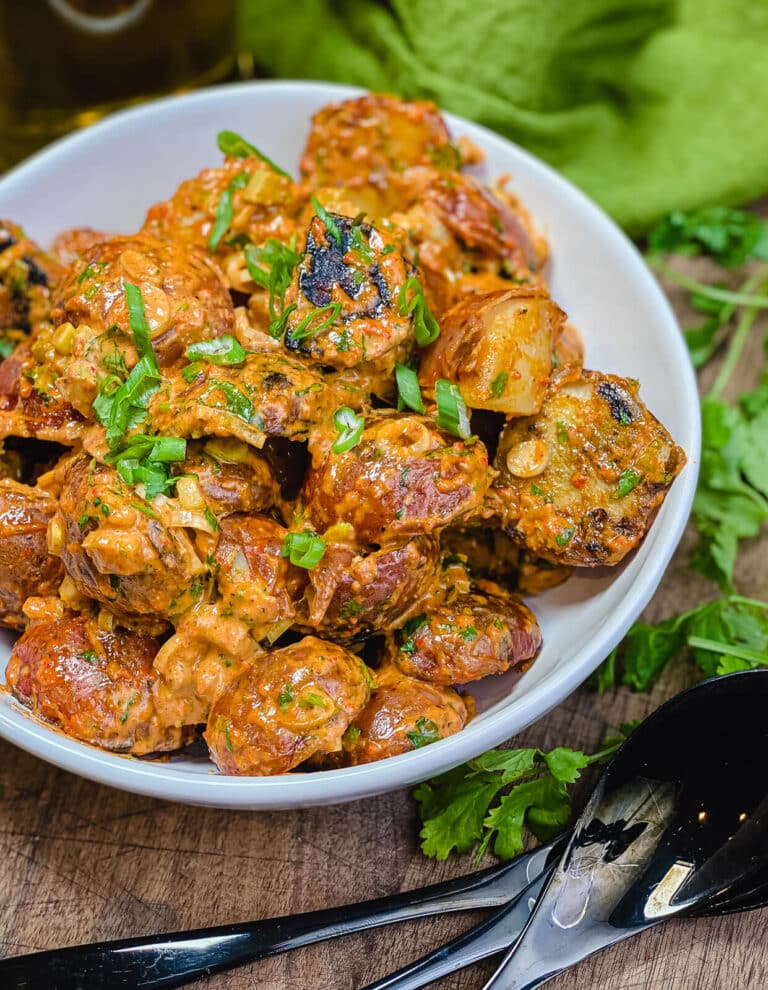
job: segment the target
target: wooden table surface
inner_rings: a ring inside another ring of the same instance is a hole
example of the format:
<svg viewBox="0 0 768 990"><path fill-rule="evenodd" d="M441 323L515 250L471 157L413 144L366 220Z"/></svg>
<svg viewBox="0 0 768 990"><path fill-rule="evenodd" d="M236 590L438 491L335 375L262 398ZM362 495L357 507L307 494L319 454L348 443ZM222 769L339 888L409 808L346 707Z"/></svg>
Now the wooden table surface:
<svg viewBox="0 0 768 990"><path fill-rule="evenodd" d="M405 791L346 806L270 814L242 813L185 807L105 788L62 772L3 742L0 746L0 849L0 954L16 954L80 942L253 919L325 907L395 892L458 875L475 867L469 856L438 864L424 858L418 848L415 806ZM768 948L763 937L768 915L768 910L728 918L674 921L586 962L551 983L552 990L760 990L768 986ZM215 990L353 990L450 939L481 916L449 915L357 936L278 957L196 984ZM515 745L597 747L604 734L624 720L641 718L692 678L692 670L679 661L650 695L632 695L626 688L599 698L585 687L515 740ZM686 569L692 538L688 533L645 617L656 620L715 596L715 588ZM758 599L768 595L767 567L759 545L753 543L739 559L739 589ZM479 988L492 967L488 965L452 975L439 985L447 990ZM759 333L753 332L753 355L742 363L737 386L747 387L761 362ZM670 295L684 323L688 321L680 292ZM689 262L692 271L712 275L705 262Z"/></svg>

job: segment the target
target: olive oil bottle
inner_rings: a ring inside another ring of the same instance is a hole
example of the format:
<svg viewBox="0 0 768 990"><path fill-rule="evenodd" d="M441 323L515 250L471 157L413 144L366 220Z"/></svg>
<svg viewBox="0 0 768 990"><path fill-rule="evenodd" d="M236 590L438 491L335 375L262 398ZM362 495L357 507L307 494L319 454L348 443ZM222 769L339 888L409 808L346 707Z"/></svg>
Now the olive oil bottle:
<svg viewBox="0 0 768 990"><path fill-rule="evenodd" d="M0 0L0 168L5 168L56 137L91 122L110 110L145 98L192 88L234 76L236 63L235 26L235 0Z"/></svg>

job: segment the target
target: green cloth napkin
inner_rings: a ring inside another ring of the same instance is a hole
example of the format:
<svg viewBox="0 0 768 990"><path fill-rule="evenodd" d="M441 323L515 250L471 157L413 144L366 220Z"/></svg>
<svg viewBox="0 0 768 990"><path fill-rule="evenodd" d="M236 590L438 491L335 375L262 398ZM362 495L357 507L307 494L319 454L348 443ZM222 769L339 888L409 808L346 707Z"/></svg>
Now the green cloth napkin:
<svg viewBox="0 0 768 990"><path fill-rule="evenodd" d="M444 108L487 125L546 160L592 196L631 233L640 233L666 212L711 204L735 205L768 193L768 125L763 101L768 94L768 3L764 0L388 0L242 0L242 37L263 70L275 76L343 81L408 97L428 97Z"/></svg>

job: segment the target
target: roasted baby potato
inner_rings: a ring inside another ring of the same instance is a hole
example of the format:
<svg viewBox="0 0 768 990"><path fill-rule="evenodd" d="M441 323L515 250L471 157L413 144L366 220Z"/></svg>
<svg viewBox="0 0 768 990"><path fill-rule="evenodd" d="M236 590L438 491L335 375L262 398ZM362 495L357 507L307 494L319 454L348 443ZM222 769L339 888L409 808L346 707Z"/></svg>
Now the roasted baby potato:
<svg viewBox="0 0 768 990"><path fill-rule="evenodd" d="M390 657L401 671L407 675L441 685L462 684L514 668L521 672L529 666L541 647L541 634L535 616L523 603L495 588L493 592L476 591L457 595L433 610L415 617L392 636Z"/></svg>
<svg viewBox="0 0 768 990"><path fill-rule="evenodd" d="M34 438L73 446L81 442L87 423L84 417L61 395L56 378L58 371L47 372L33 352L36 342L48 337L50 330L44 329L21 344L0 365L0 438L13 437Z"/></svg>
<svg viewBox="0 0 768 990"><path fill-rule="evenodd" d="M158 640L145 634L118 629L111 631L101 628L96 619L80 615L67 615L62 618L33 624L14 645L6 673L7 685L18 700L36 714L60 728L69 736L106 749L138 755L177 749L191 737L188 730L160 721L155 707L153 689L157 676L152 665L159 646Z"/></svg>
<svg viewBox="0 0 768 990"><path fill-rule="evenodd" d="M340 750L343 733L368 703L373 679L362 660L340 646L308 635L295 644L273 651L246 668L213 705L205 735L213 760L222 773L258 776L285 773L311 757Z"/></svg>
<svg viewBox="0 0 768 990"><path fill-rule="evenodd" d="M300 166L303 178L314 187L341 185L365 209L378 216L406 206L412 198L409 171L418 168L449 170L461 168L462 155L453 143L444 120L434 104L426 102L405 103L393 97L379 94L367 95L326 106L315 114Z"/></svg>
<svg viewBox="0 0 768 990"><path fill-rule="evenodd" d="M341 762L345 765L355 765L372 762L412 751L461 731L469 720L469 714L464 699L454 689L403 675L394 668L390 668L376 675L378 687L373 690L369 703L343 736Z"/></svg>
<svg viewBox="0 0 768 990"><path fill-rule="evenodd" d="M166 628L168 619L179 616L201 599L209 568L198 556L188 531L174 517L179 508L172 500L160 497L152 501L142 499L133 487L126 484L114 468L82 454L72 460L68 466L58 508L49 525L49 550L60 558L67 573L81 594L102 604L126 624L157 632Z"/></svg>
<svg viewBox="0 0 768 990"><path fill-rule="evenodd" d="M500 440L495 462L500 475L493 491L501 503L506 530L528 550L557 564L589 567L617 563L642 541L670 485L685 463L685 455L640 399L638 382L588 370L566 369L553 379L538 416L509 422Z"/></svg>
<svg viewBox="0 0 768 990"><path fill-rule="evenodd" d="M201 508L208 507L217 518L238 513L255 513L271 508L278 501L278 484L264 455L242 441L224 437L208 439L204 442L187 444L187 457L175 469L175 474L182 478L192 477L198 482L202 498Z"/></svg>
<svg viewBox="0 0 768 990"><path fill-rule="evenodd" d="M221 531L218 545L214 555L221 616L238 618L250 627L255 639L267 638L273 640L294 622L295 611L290 590L295 589L294 598L301 592L301 578L281 552L287 529L266 516L237 514L221 520Z"/></svg>
<svg viewBox="0 0 768 990"><path fill-rule="evenodd" d="M55 594L64 575L61 561L49 554L47 544L47 526L56 510L56 501L44 490L27 486L5 478L0 483L0 625L22 630L26 625L22 611L23 602L30 596L43 596Z"/></svg>
<svg viewBox="0 0 768 990"><path fill-rule="evenodd" d="M405 344L411 334L412 316L407 312L401 296L409 291L405 284L414 271L403 259L392 240L365 222L326 212L324 219L317 215L312 219L307 236L306 253L285 296L286 317L285 347L322 364L345 368L389 358L389 371L393 370L395 357L406 357Z"/></svg>
<svg viewBox="0 0 768 990"><path fill-rule="evenodd" d="M332 421L333 411L343 403L320 370L275 349L265 349L258 352L250 352L239 366L217 366L200 360L169 376L163 388L150 401L150 417L158 432L185 437L232 437L261 448L267 437L284 437L294 440L309 440L328 422Z"/></svg>
<svg viewBox="0 0 768 990"><path fill-rule="evenodd" d="M350 544L329 544L321 562L309 572L310 584L307 593L309 609L307 624L333 638L350 639L401 625L411 616L419 611L425 600L435 589L439 575L439 544L435 537L416 537L401 545L389 546L363 554Z"/></svg>
<svg viewBox="0 0 768 990"><path fill-rule="evenodd" d="M308 195L288 177L277 172L269 164L252 155L242 158L228 157L221 166L204 170L195 177L184 181L170 199L157 203L149 209L142 233L176 244L187 243L215 254L221 266L229 287L241 291L253 291L254 285L249 276L245 263L243 248L245 244L263 245L269 238L287 244L297 232L297 221ZM222 196L229 196L232 208L230 217L225 230L217 229L217 216L221 213Z"/></svg>
<svg viewBox="0 0 768 990"><path fill-rule="evenodd" d="M126 342L131 340L129 306L124 284L135 284L140 290L154 351L161 366L167 366L179 359L190 344L231 333L234 322L233 306L219 269L204 253L194 246L164 241L145 235L136 235L129 238L120 237L96 244L87 252L83 263L73 265L67 278L58 285L52 317L54 324L88 328L88 332L74 336L71 353L76 360L92 360L94 355L93 337L108 335L113 340L118 333ZM113 363L103 369L115 371ZM113 346L106 353L115 353Z"/></svg>
<svg viewBox="0 0 768 990"><path fill-rule="evenodd" d="M396 413L379 415L369 419L358 444L343 453L329 452L320 467L309 469L302 494L307 519L316 530L323 531L339 522L351 525L358 543L383 545L410 537L432 533L480 509L489 480L486 449L478 440L471 444L446 435L426 416Z"/></svg>
<svg viewBox="0 0 768 990"><path fill-rule="evenodd" d="M159 677L153 687L156 708L163 723L181 726L195 726L206 722L212 705L239 676L246 667L257 663L264 652L251 635L251 629L237 618L222 615L219 603L199 605L176 620L174 635L165 641L155 657L153 666Z"/></svg>
<svg viewBox="0 0 768 990"><path fill-rule="evenodd" d="M63 274L63 268L52 256L42 251L40 247L27 237L20 226L6 220L0 220L0 356L7 357L18 343L22 340L38 325L49 318L51 307L51 292Z"/></svg>
<svg viewBox="0 0 768 990"><path fill-rule="evenodd" d="M506 290L469 296L447 311L442 317L440 337L422 354L418 377L424 389L432 389L439 378L449 379L459 385L468 407L495 411L511 416L531 415L540 409L551 368L553 343L564 315L544 290L533 291L523 285Z"/></svg>

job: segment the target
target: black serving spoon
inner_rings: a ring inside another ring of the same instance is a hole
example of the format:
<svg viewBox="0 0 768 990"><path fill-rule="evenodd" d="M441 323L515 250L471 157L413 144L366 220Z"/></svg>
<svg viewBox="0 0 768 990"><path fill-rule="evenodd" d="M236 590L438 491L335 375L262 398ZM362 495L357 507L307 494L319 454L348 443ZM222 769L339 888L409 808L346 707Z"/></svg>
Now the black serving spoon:
<svg viewBox="0 0 768 990"><path fill-rule="evenodd" d="M533 988L566 966L556 963L565 950L573 962L662 920L657 868L678 851L695 867L688 879L686 898L702 899L698 907L683 900L683 884L668 912L716 916L768 905L768 834L763 831L765 822L752 812L768 795L768 726L762 713L768 700L768 670L756 670L704 682L675 697L649 718L634 734L603 775L557 871L549 865L518 898L448 944L372 984L363 990L415 990L477 961L501 953L517 943L529 922L531 910L546 889L556 896L565 876L567 900L575 914L573 926L551 923L532 962L544 971L538 981L519 985ZM583 940L595 893L610 902L626 885L637 893L634 922L627 913L633 902L626 893L608 922L596 931L592 924L592 941ZM637 906L653 896L657 917L637 917ZM619 799L628 803L629 810L618 823L609 808ZM626 786L639 779L645 782L634 804ZM750 819L758 831L740 832ZM738 858L721 855L738 846ZM652 853L637 857L645 842ZM682 878L679 869L666 883ZM700 887L705 880L712 897ZM695 874L699 890L691 890ZM498 988L519 986L502 982ZM646 783L656 781L651 792Z"/></svg>
<svg viewBox="0 0 768 990"><path fill-rule="evenodd" d="M768 669L735 673L696 685L661 707L635 732L605 770L577 825L561 860L544 887L526 928L483 990L533 990L578 961L672 917L727 900L730 894L743 898L744 891L764 881L768 855Z"/></svg>
<svg viewBox="0 0 768 990"><path fill-rule="evenodd" d="M335 937L391 923L453 911L493 908L501 909L467 934L406 969L410 982L397 982L398 973L371 987L419 987L451 971L505 950L519 935L528 920L531 902L542 888L552 865L558 861L566 842L562 838L508 863L432 886L370 901L282 918L77 946L0 960L0 986L22 990L83 990L106 985L157 990L182 986L199 977L229 969L245 963ZM744 887L739 905L731 906L727 901L713 906L710 914L749 909L763 902L749 903L750 894ZM762 894L768 900L768 872Z"/></svg>
<svg viewBox="0 0 768 990"><path fill-rule="evenodd" d="M345 906L258 921L88 944L0 959L0 989L5 990L90 990L119 986L123 990L158 990L182 986L196 979L266 957L347 934L397 922L451 912L498 907L516 899L545 868L557 862L565 846L564 836L508 863L420 889ZM516 932L511 932L504 945L522 928L520 923Z"/></svg>

